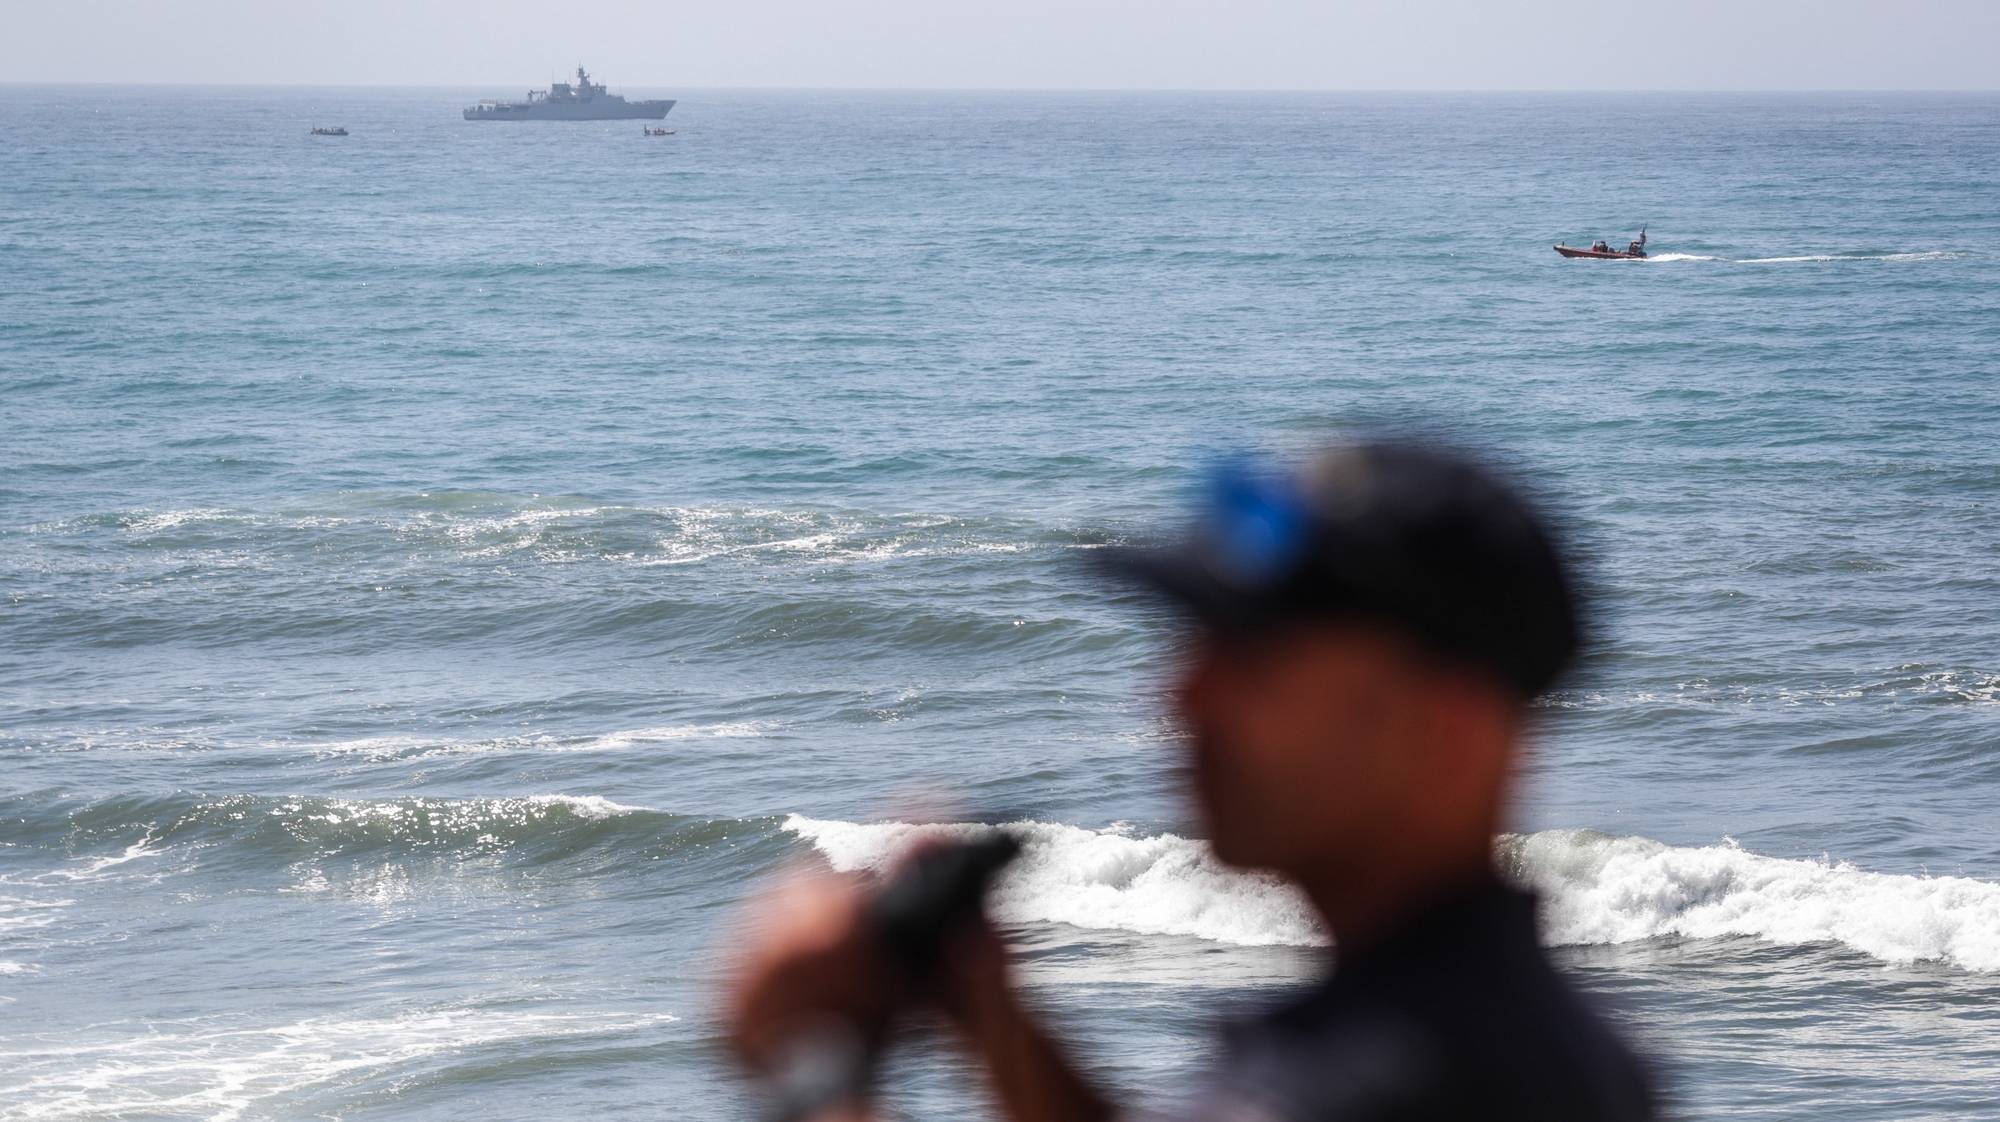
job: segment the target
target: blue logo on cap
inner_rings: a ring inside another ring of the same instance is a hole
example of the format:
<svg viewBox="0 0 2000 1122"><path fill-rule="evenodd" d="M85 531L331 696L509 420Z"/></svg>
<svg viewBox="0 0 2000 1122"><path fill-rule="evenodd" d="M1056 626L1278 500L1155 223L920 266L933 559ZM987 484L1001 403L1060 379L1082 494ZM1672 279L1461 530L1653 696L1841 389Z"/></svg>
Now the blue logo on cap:
<svg viewBox="0 0 2000 1122"><path fill-rule="evenodd" d="M1218 463L1208 477L1208 507L1202 532L1218 575L1240 585L1261 585L1282 577L1296 566L1309 546L1310 512L1294 481L1242 457Z"/></svg>

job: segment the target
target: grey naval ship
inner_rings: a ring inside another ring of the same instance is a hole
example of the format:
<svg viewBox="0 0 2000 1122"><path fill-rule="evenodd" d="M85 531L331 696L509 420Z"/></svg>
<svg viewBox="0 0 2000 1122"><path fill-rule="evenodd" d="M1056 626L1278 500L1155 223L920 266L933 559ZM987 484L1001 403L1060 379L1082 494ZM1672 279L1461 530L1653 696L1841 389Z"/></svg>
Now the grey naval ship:
<svg viewBox="0 0 2000 1122"><path fill-rule="evenodd" d="M530 91L525 101L504 101L485 100L462 111L465 120L581 121L663 118L676 103L673 99L629 101L622 96L608 94L606 85L593 83L584 68L578 65L575 83L552 83L547 92Z"/></svg>

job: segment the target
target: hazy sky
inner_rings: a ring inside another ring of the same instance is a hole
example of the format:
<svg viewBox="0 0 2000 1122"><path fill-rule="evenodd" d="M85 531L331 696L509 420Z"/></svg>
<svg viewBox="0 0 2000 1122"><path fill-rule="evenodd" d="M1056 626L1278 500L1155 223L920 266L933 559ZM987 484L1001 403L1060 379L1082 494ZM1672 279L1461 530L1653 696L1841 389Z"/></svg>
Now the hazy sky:
<svg viewBox="0 0 2000 1122"><path fill-rule="evenodd" d="M543 83L580 61L619 88L771 87L1405 89L2000 89L2000 0L1216 0L573 0L0 0L0 81L183 82L484 86L502 95Z"/></svg>

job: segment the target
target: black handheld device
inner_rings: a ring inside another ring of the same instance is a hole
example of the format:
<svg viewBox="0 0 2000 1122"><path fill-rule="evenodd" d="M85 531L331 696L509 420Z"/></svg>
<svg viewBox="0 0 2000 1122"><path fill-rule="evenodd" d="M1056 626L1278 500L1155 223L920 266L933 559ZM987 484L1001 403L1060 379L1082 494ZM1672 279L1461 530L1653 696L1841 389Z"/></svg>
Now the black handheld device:
<svg viewBox="0 0 2000 1122"><path fill-rule="evenodd" d="M1018 855L1022 843L1013 835L998 829L982 837L940 845L918 853L884 881L866 904L866 922L903 985L920 990L932 982L941 963L946 937L981 911L985 894L1001 870ZM799 1035L786 1047L769 1080L775 1100L770 1117L775 1122L803 1122L834 1107L861 1098L872 1082L885 1041L864 1033L859 1026L828 1022Z"/></svg>

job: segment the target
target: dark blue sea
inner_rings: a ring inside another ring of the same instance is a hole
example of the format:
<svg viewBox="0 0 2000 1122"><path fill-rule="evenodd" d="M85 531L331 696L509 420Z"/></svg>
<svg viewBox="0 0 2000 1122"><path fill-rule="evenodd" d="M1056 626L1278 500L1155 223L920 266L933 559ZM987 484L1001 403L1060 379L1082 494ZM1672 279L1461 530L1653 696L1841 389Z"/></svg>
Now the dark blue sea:
<svg viewBox="0 0 2000 1122"><path fill-rule="evenodd" d="M1162 705L1177 635L1164 613L1095 579L1089 551L1170 525L1213 458L1246 447L1282 457L1370 428L1439 429L1510 464L1558 507L1597 594L1597 643L1578 676L1545 701L1506 863L1544 893L1544 938L1651 1052L1681 1118L2000 1119L2000 97L770 93L631 90L682 99L655 139L637 124L467 124L459 107L497 91L58 88L0 86L0 1120L745 1118L757 1105L721 1052L713 996L736 902L788 859L869 868L926 821L1018 820L1032 844L999 896L1034 993L1103 1078L1140 1103L1170 1102L1208 1058L1213 1018L1264 1003L1317 970L1325 941L1285 889L1218 868L1188 822L1177 734ZM959 1057L919 1048L889 1071L889 1103L906 1118L983 1117L985 1099ZM1565 261L1550 245L1632 240L1645 225L1650 261Z"/></svg>

